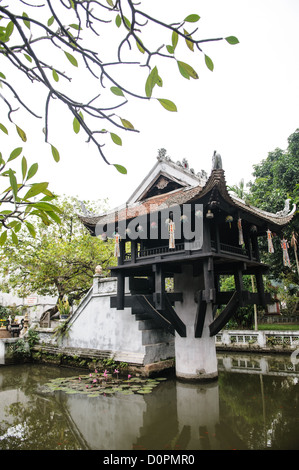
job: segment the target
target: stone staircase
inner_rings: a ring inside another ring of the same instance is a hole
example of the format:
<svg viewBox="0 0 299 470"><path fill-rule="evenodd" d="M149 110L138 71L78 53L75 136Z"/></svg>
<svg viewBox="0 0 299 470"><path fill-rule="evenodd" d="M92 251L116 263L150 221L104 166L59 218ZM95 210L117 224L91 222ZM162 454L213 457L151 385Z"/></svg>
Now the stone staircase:
<svg viewBox="0 0 299 470"><path fill-rule="evenodd" d="M152 362L163 359L166 360L175 356L174 336L159 326L156 320L152 318L149 314L143 311L141 307L132 307L132 313L138 323L138 328L142 334L142 343L146 349L146 356Z"/></svg>

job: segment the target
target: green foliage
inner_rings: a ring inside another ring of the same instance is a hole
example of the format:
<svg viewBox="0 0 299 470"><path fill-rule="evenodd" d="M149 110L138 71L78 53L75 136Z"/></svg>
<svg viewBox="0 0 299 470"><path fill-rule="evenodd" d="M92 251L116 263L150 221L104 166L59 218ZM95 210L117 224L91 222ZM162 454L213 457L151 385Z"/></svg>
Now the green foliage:
<svg viewBox="0 0 299 470"><path fill-rule="evenodd" d="M48 188L48 182L35 183L31 181L38 169L38 164L34 163L29 166L25 156L21 156L23 151L23 147L16 147L10 153L9 158L5 158L0 152L0 175L1 179L0 200L0 246L4 245L10 237L14 244L18 244L18 233L23 225L34 238L36 234L33 224L27 220L39 218L44 225L50 225L52 220L60 221L59 217L60 211L58 207L53 203L57 198ZM12 161L15 167L10 167ZM19 165L14 164L19 163Z"/></svg>
<svg viewBox="0 0 299 470"><path fill-rule="evenodd" d="M60 314L60 315L65 316L69 316L71 307L70 306L67 298L63 298L58 300L58 310Z"/></svg>
<svg viewBox="0 0 299 470"><path fill-rule="evenodd" d="M10 314L9 310L8 308L1 305L0 306L0 320L7 320Z"/></svg>
<svg viewBox="0 0 299 470"><path fill-rule="evenodd" d="M27 331L26 335L26 339L29 345L30 350L32 349L34 345L38 343L39 339L39 335L37 331L33 328L31 328Z"/></svg>
<svg viewBox="0 0 299 470"><path fill-rule="evenodd" d="M74 210L75 198L62 198L56 202L60 212L61 224L54 223L46 228L42 223L36 225L36 236L33 240L23 229L19 233L20 242L17 247L11 242L0 249L0 275L2 279L1 291L14 290L21 298L35 292L40 295L58 296L61 300L66 295L70 304L79 300L89 289L91 285L96 266L101 264L104 274L108 274L108 265L114 264L113 241L104 242L98 237L91 237L79 220ZM96 208L96 203L92 209Z"/></svg>
<svg viewBox="0 0 299 470"><path fill-rule="evenodd" d="M227 328L252 328L254 321L254 312L253 305L248 305L243 307L239 307L236 312L232 317L227 324ZM221 291L231 291L235 290L235 282L233 276L220 276L220 287ZM252 292L252 282L250 276L243 276L244 289Z"/></svg>
<svg viewBox="0 0 299 470"><path fill-rule="evenodd" d="M285 199L290 199L290 210L293 204L299 205L299 167L298 163L299 159L299 128L288 138L288 148L284 151L278 148L268 154L267 158L260 163L254 166L254 174L255 180L249 184L250 190L249 200L252 205L273 213L282 210L285 204ZM267 253L266 239L262 245L263 261L270 265L272 278L283 279L288 283L293 283L298 284L298 272L296 268L295 249L297 250L297 246L293 247L291 245L292 234L299 234L299 220L298 209L293 219L284 229L283 233L289 244L289 254L292 266L291 271L288 267L284 267L282 261L282 252L280 244L280 235L274 233L273 242L275 252L271 254Z"/></svg>

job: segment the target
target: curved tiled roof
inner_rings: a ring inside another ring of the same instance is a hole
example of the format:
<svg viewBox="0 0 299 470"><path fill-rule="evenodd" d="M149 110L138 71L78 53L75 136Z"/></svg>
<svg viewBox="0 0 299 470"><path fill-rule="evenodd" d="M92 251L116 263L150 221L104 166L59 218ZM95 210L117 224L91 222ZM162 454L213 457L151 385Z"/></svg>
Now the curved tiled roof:
<svg viewBox="0 0 299 470"><path fill-rule="evenodd" d="M124 205L108 213L96 216L96 215L89 216L81 215L77 215L84 225L88 227L95 227L98 222L102 224L115 222L126 219L127 220L140 216L148 214L156 209L160 211L169 207L197 201L200 203L202 199L214 190L231 206L245 213L253 215L258 219L270 223L278 228L282 227L290 222L296 210L296 205L291 212L284 214L276 214L267 212L247 204L242 200L229 194L227 188L223 169L212 170L209 178L204 186L187 187L178 189L165 194L158 195L136 203L131 204L128 206Z"/></svg>

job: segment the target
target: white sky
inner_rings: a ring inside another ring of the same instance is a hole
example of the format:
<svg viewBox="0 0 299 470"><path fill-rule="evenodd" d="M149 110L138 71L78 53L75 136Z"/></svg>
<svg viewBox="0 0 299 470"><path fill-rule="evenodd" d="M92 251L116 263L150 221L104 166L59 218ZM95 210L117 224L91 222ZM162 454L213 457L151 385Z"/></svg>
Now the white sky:
<svg viewBox="0 0 299 470"><path fill-rule="evenodd" d="M81 199L92 200L108 198L112 207L123 204L154 165L159 148L166 148L168 154L175 162L185 157L196 172L203 169L210 173L213 150L217 150L221 155L228 184L237 184L243 177L246 183L252 178L252 166L266 158L268 153L278 147L286 149L288 136L299 127L298 117L299 103L299 4L298 0L184 0L150 0L142 2L144 10L176 21L192 13L197 13L202 17L197 24L202 38L237 36L241 44L232 46L225 41L203 45L204 52L212 58L215 67L213 73L208 70L201 55L189 53L186 47L182 48L178 58L193 65L199 76L198 80L186 80L179 73L176 66L170 61L157 66L164 83L163 88L155 88L153 95L175 101L178 113L167 112L157 101L131 104L121 110L122 116L132 122L141 133L118 133L123 139L122 148L111 143L104 148L109 162L123 164L128 169L128 175L121 175L113 167L105 164L92 144L85 144L86 137L81 134L75 135L72 131L72 117L60 111L55 116L50 139L60 152L61 160L58 164L53 161L48 145L41 143L40 134L41 122L29 132L29 142L24 145L24 154L33 161L39 161L40 170L37 176L38 181L50 181L50 188L59 194L77 196ZM24 129L30 120L17 120ZM0 144L8 137L1 133ZM21 146L20 140L16 142L9 147Z"/></svg>

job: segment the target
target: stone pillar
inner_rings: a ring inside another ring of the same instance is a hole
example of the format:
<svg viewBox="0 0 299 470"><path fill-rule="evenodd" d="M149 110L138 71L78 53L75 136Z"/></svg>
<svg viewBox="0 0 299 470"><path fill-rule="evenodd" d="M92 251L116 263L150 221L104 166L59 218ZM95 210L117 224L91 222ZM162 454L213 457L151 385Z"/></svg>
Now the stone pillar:
<svg viewBox="0 0 299 470"><path fill-rule="evenodd" d="M203 290L203 276L193 277L193 270L192 266L184 265L180 274L175 274L174 282L175 292L183 292L183 301L174 303L176 312L186 326L187 337L180 337L176 332L175 339L175 352L176 376L181 379L203 381L215 379L218 377L217 359L216 354L215 338L209 336L209 326L213 319L212 312L212 304L208 302L204 324L201 338L195 338L195 328L197 305L195 299L197 290Z"/></svg>

